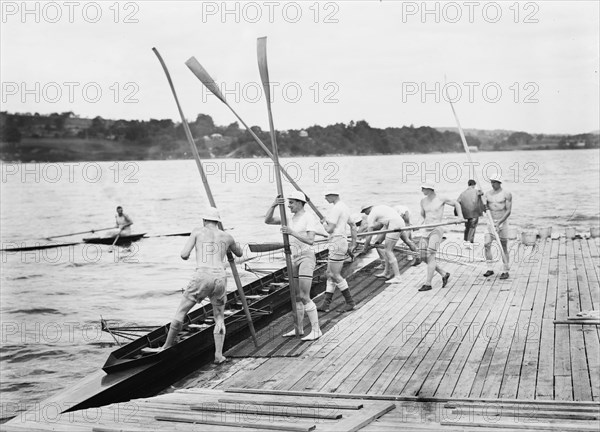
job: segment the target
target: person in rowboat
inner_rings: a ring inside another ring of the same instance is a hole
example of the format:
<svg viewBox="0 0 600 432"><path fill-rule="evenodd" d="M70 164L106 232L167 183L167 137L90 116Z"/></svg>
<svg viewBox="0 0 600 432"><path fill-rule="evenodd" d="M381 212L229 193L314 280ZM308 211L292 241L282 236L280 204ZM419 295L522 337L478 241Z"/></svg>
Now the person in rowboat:
<svg viewBox="0 0 600 432"><path fill-rule="evenodd" d="M421 259L427 262L427 270L426 283L418 291L427 291L432 289L431 285L434 273L437 271L442 277L442 287L446 286L451 275L436 264L436 254L442 241L444 234L444 229L440 227L429 228L427 233L420 240ZM444 206L447 205L453 206L459 218L463 218L461 207L457 201L437 195L434 186L430 184L423 184L421 188L422 192L425 197L420 201L421 211L421 215L424 220L423 224L432 224L441 222L443 217Z"/></svg>
<svg viewBox="0 0 600 432"><path fill-rule="evenodd" d="M493 233L493 229L497 230L506 260L503 264L503 271L500 276L500 280L509 278L508 246L509 228L508 219L511 214L512 208L512 194L502 188L502 178L498 175L490 178L492 190L485 193L486 208L489 210L494 224L493 228L488 225L488 233L485 234L484 241L484 245L485 253L488 269L484 274L485 278L494 274L492 267L492 258L491 245L495 237Z"/></svg>
<svg viewBox="0 0 600 432"><path fill-rule="evenodd" d="M203 216L203 227L194 229L187 241L181 253L181 258L186 261L194 248L196 252L196 269L193 276L184 292L176 313L170 325L165 344L161 348L153 349L146 349L145 352L154 352L168 349L176 343L177 335L182 328L187 314L194 305L201 302L208 297L212 305L215 325L213 332L215 347L215 364L221 364L227 360L222 352L226 331L224 320L224 314L227 295L226 291L227 281L223 263L228 251L241 258L243 251L230 234L219 229L220 217L217 208L209 208Z"/></svg>
<svg viewBox="0 0 600 432"><path fill-rule="evenodd" d="M288 207L293 216L287 219L289 226L281 228L281 232L290 236L290 247L292 254L292 277L297 280L298 291L296 302L297 322L303 330L303 320L305 312L310 321L311 329L309 334L301 339L305 341L315 340L322 336L319 325L317 308L315 304L310 298L310 293L316 261L314 252L310 246L314 243L314 239L318 228L318 220L313 216L305 211L304 206L307 201L305 195L298 191L293 191L288 196ZM277 197L266 213L265 220L266 224L276 225L281 224L281 218L274 215L275 208L285 203L283 198ZM285 337L295 337L295 330L283 335Z"/></svg>
<svg viewBox="0 0 600 432"><path fill-rule="evenodd" d="M391 207L384 205L373 206L372 204L366 204L361 207L361 213L367 214L366 225L366 231L388 230L397 229L405 227L405 223L396 210ZM389 279L385 283L398 283L401 281L398 263L393 251L395 246L401 235L401 231L397 231L378 235L373 244L377 245L384 241L384 247L383 251L378 251L384 262L384 268L382 273L375 275L375 277ZM372 236L367 236L364 245L364 250L366 251L371 248Z"/></svg>
<svg viewBox="0 0 600 432"><path fill-rule="evenodd" d="M341 201L337 190L331 188L325 192L325 198L327 202L334 205L322 221L325 231L330 234L328 247L329 251L328 265L326 273L327 275L327 284L323 302L318 309L320 311L329 311L335 288L339 288L345 300L346 306L346 311L351 311L356 306L349 289L347 281L341 275L342 268L349 248L346 233L346 226L350 226L351 236L350 252L356 248L356 226L350 219L350 210L346 204Z"/></svg>
<svg viewBox="0 0 600 432"><path fill-rule="evenodd" d="M123 208L119 205L116 209L117 213L115 216L115 221L117 230L112 232L112 236L120 235L121 236L126 236L131 235L131 226L133 222L131 218L123 212Z"/></svg>

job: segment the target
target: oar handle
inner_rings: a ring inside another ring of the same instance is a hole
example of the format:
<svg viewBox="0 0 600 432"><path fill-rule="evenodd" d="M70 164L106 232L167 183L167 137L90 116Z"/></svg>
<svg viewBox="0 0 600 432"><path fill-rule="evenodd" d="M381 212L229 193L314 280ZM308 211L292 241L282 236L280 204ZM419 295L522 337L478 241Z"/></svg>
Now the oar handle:
<svg viewBox="0 0 600 432"><path fill-rule="evenodd" d="M357 237L361 237L375 235L397 232L409 231L423 229L433 228L437 227L450 225L461 224L466 222L466 220L456 220L458 221L453 221L437 223L432 224L411 226L394 229L367 232L359 233L358 232Z"/></svg>

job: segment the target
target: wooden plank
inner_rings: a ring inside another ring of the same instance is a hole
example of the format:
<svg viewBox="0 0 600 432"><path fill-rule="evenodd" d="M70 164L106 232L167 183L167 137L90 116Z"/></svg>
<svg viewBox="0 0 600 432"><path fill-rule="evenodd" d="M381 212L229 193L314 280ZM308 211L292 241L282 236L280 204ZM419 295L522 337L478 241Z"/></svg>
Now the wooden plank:
<svg viewBox="0 0 600 432"><path fill-rule="evenodd" d="M292 426L287 423L249 423L237 421L233 421L229 422L216 420L195 418L183 416L172 416L163 415L159 416L155 416L155 420L159 421L181 423L188 423L196 425L198 424L218 426L224 426L228 428L246 428L262 430L262 429L269 430L296 432L309 432L316 429L316 425L307 424L304 426L300 425Z"/></svg>
<svg viewBox="0 0 600 432"><path fill-rule="evenodd" d="M275 406L292 406L297 407L318 408L322 408L324 404L311 402L310 403L300 402L296 400L285 401L277 400L279 401L271 400L258 400L230 399L222 398L218 400L219 403L238 404L256 405ZM364 407L363 403L343 404L335 403L334 408L341 409L357 410Z"/></svg>
<svg viewBox="0 0 600 432"><path fill-rule="evenodd" d="M465 421L449 422L442 421L440 424L443 426L455 426L477 428L513 429L524 430L538 430L552 432L597 432L597 426L593 425L578 425L574 426L566 425L561 423L553 425L551 424L532 424L532 422L520 423L522 424L512 422L500 423L494 423L482 421L480 422L467 422Z"/></svg>

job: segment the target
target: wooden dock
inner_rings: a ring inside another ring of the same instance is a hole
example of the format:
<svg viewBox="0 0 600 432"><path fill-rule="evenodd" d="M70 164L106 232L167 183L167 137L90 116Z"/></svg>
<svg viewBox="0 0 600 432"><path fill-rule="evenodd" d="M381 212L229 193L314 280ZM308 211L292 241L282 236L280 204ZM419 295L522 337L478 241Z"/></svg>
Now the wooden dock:
<svg viewBox="0 0 600 432"><path fill-rule="evenodd" d="M576 315L582 311L598 311L600 307L599 238L569 240L563 237L511 248L512 266L508 280L482 277L487 268L483 261L449 256L438 263L452 275L446 288L442 288L439 274L434 277L433 291L417 292L425 277L425 265L411 267L402 259L402 283L390 285L373 277L373 264L364 268L350 279L351 290L359 292L357 310L342 314L339 291L332 312L319 315L325 335L313 344L280 338L282 332L292 327L287 316L260 332L260 347L242 343L227 353L231 360L225 365L205 367L175 385L168 394L97 409L106 414L136 408L127 425L122 421L91 422L69 421L66 413L55 423L36 419L34 413L25 413L3 426L8 430L126 430L198 430L198 425L181 422L166 424L155 416L182 416L202 424L202 416L194 413L197 396L229 399L222 393L235 392L235 399L244 406L258 401L296 400L300 407L303 398L344 405L353 400L364 404L377 402L381 405L369 405L370 415L354 417L338 429L342 419L301 418L290 423L306 430L359 430L370 431L407 430L516 430L597 431L600 414L600 335L597 315L582 319ZM206 426L204 430L269 429L261 416L254 428L245 423ZM386 411L391 401L396 409Z"/></svg>

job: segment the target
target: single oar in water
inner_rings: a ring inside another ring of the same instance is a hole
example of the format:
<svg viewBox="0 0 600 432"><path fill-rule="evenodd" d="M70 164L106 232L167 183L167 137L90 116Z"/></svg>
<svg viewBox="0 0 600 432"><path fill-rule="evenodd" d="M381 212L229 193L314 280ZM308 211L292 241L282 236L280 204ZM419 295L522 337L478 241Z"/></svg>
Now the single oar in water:
<svg viewBox="0 0 600 432"><path fill-rule="evenodd" d="M121 234L119 232L115 238L115 239L112 244L108 251L110 253L112 253L114 249L115 245L118 241L120 237Z"/></svg>
<svg viewBox="0 0 600 432"><path fill-rule="evenodd" d="M103 231L110 230L116 228L113 226L111 227L98 229L72 233L61 235L46 237L45 238L45 239L50 240L56 238L57 238L76 235L89 233L93 233Z"/></svg>
<svg viewBox="0 0 600 432"><path fill-rule="evenodd" d="M275 163L275 156L262 141L229 104L213 79L197 60L195 57L191 57L185 63L192 72L204 85L210 91L230 109L235 116L243 125L253 138ZM299 186L281 165L278 165L277 172L281 171L294 188L305 195L308 203L319 219L323 219L323 215L312 202L307 194L305 194Z"/></svg>
<svg viewBox="0 0 600 432"><path fill-rule="evenodd" d="M192 150L209 202L212 207L217 208L216 204L209 185L208 180L204 171L196 145L181 107L169 72L164 61L156 48L152 48L162 67L166 76L177 106L185 133ZM246 300L243 288L232 253L228 250L227 258L231 268L233 278L234 278L252 337L256 346L258 347L258 341L248 306ZM221 230L224 230L223 224L219 221L218 225Z"/></svg>
<svg viewBox="0 0 600 432"><path fill-rule="evenodd" d="M357 237L369 236L374 235L390 233L395 232L410 231L415 230L432 228L436 227L450 225L463 224L467 221L463 220L456 220L458 221L443 222L431 224L411 226L401 228L384 230L367 232L358 233Z"/></svg>

